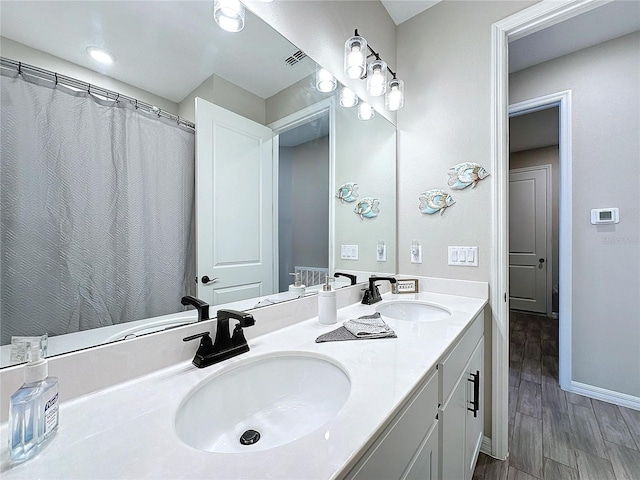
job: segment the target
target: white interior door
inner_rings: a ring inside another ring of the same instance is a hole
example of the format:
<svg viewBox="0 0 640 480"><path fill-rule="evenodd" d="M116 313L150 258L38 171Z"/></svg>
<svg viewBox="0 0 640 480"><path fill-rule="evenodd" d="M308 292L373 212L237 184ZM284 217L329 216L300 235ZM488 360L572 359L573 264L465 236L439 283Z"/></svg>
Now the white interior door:
<svg viewBox="0 0 640 480"><path fill-rule="evenodd" d="M546 313L547 279L547 270L549 262L547 260L547 220L548 170L544 168L511 170L509 174L509 285L510 307L533 312Z"/></svg>
<svg viewBox="0 0 640 480"><path fill-rule="evenodd" d="M272 132L269 128L196 97L196 208L197 296L211 305L217 305L273 293L273 171Z"/></svg>

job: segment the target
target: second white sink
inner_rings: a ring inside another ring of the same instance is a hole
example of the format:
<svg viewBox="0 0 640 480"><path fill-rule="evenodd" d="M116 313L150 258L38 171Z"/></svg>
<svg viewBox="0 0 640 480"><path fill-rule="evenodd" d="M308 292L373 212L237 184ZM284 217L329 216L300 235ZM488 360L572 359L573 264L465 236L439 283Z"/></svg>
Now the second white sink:
<svg viewBox="0 0 640 480"><path fill-rule="evenodd" d="M330 361L320 357L294 353L284 353L271 356L261 357L223 371L220 375L204 382L183 402L176 415L175 426L178 437L188 445L201 450L220 453L240 453L273 448L296 440L316 430L335 416L347 400L351 386L347 374L339 367ZM255 431L260 435L257 442Z"/></svg>
<svg viewBox="0 0 640 480"><path fill-rule="evenodd" d="M414 300L399 300L395 301L382 302L374 309L382 315L393 319L400 320L420 321L425 322L445 320L451 317L451 313L445 308L428 303Z"/></svg>

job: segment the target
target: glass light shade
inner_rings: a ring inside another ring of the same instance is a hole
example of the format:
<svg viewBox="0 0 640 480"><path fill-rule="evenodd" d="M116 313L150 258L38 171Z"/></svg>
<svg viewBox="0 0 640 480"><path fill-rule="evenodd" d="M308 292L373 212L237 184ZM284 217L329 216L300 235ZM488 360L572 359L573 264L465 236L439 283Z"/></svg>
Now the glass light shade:
<svg viewBox="0 0 640 480"><path fill-rule="evenodd" d="M367 46L367 42L363 37L355 36L348 39L345 44L344 55L344 70L345 74L348 78L357 79L364 77L366 70Z"/></svg>
<svg viewBox="0 0 640 480"><path fill-rule="evenodd" d="M358 107L358 118L362 120L369 120L373 118L375 114L375 112L372 106L365 102L361 102Z"/></svg>
<svg viewBox="0 0 640 480"><path fill-rule="evenodd" d="M385 107L387 110L394 111L401 109L404 105L404 81L396 79L392 79L389 83L389 88L386 94L385 101Z"/></svg>
<svg viewBox="0 0 640 480"><path fill-rule="evenodd" d="M243 29L245 21L245 6L238 0L215 0L214 5L214 18L216 22L223 29L230 32L238 32Z"/></svg>
<svg viewBox="0 0 640 480"><path fill-rule="evenodd" d="M347 87L342 87L339 98L340 105L347 108L352 107L358 104L358 98L356 94L352 90Z"/></svg>
<svg viewBox="0 0 640 480"><path fill-rule="evenodd" d="M367 74L367 91L372 96L381 96L385 93L387 85L387 64L382 60L375 60L369 64Z"/></svg>
<svg viewBox="0 0 640 480"><path fill-rule="evenodd" d="M336 89L337 85L337 81L334 76L325 69L318 66L316 73L316 87L318 91L325 93L330 92Z"/></svg>

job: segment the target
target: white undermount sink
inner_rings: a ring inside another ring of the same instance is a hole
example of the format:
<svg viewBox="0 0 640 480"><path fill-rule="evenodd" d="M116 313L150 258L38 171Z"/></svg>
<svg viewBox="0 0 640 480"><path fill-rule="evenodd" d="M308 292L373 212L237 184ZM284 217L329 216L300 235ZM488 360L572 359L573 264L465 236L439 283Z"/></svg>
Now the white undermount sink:
<svg viewBox="0 0 640 480"><path fill-rule="evenodd" d="M413 300L398 300L392 301L384 302L376 306L375 310L384 316L398 320L406 320L423 322L427 322L445 320L451 317L451 313L443 307L424 302Z"/></svg>
<svg viewBox="0 0 640 480"><path fill-rule="evenodd" d="M324 358L296 353L283 353L252 359L248 362L226 369L213 378L205 381L188 396L178 410L175 421L176 434L185 443L197 449L217 453L241 453L272 448L297 440L318 429L335 416L347 400L351 387L349 378L342 368ZM254 432L260 433L258 441Z"/></svg>

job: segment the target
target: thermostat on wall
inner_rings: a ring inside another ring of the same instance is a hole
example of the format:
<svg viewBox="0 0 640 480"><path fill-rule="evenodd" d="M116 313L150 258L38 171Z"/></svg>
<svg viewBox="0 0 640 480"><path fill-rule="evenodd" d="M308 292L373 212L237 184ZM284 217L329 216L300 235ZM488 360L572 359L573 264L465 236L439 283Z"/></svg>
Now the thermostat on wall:
<svg viewBox="0 0 640 480"><path fill-rule="evenodd" d="M595 225L596 224L615 224L619 223L619 208L606 208L602 209L591 209L591 223Z"/></svg>

